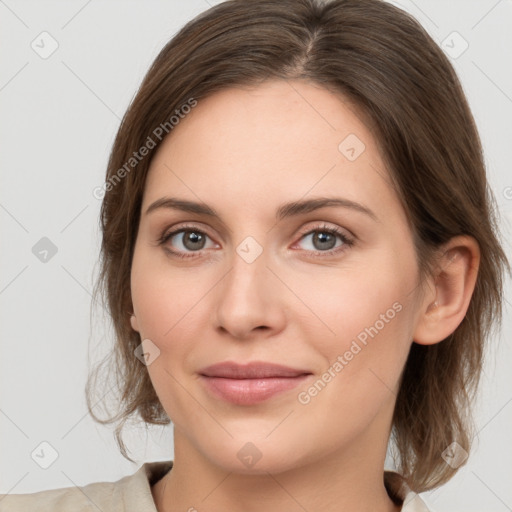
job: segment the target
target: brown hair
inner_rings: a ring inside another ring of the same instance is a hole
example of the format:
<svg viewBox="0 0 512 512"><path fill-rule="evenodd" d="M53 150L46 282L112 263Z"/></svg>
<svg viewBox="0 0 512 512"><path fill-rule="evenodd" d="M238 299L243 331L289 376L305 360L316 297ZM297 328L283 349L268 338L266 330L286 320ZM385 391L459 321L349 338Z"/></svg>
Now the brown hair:
<svg viewBox="0 0 512 512"><path fill-rule="evenodd" d="M110 154L100 220L102 232L101 269L94 293L95 297L101 292L115 329L115 348L105 362L114 372L120 392L118 412L105 420L95 416L91 389L96 386L101 364L90 374L86 392L89 411L95 420L103 424L116 422L116 438L123 455L128 458L121 434L126 421L136 412L147 424L168 424L170 420L157 397L145 367L133 354L142 339L130 326L131 299L130 274L145 181L155 148L129 172L125 163L152 137L157 127L165 125L170 133L169 119L186 104L230 87L256 85L267 79L303 79L321 85L352 101L373 131L398 195L409 218L422 280L435 268L434 251L454 236L464 234L474 237L480 246L481 258L476 285L466 316L456 330L441 343L425 346L413 343L403 374L394 414L392 436L399 455L399 469L415 492L431 489L449 480L455 472L440 455L454 440L469 451L472 424L468 419L469 406L482 369L484 341L490 336L493 325L501 323L503 271L510 266L498 239L495 201L487 183L481 145L475 123L458 78L448 59L417 21L403 11L381 0L282 0L230 0L205 11L184 26L161 51L150 68L123 119Z"/></svg>

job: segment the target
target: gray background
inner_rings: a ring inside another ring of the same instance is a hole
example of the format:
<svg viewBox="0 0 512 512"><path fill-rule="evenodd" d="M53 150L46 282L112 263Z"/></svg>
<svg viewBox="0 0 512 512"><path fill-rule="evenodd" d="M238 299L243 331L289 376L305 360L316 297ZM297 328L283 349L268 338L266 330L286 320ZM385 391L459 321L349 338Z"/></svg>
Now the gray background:
<svg viewBox="0 0 512 512"><path fill-rule="evenodd" d="M94 362L110 347L111 337L105 320L90 321L91 291L96 274L99 245L98 218L100 203L91 192L103 182L108 154L120 121L146 70L161 48L183 24L213 4L205 1L30 1L0 0L0 42L3 54L0 70L1 161L0 218L3 239L0 254L0 322L1 330L0 385L0 492L24 493L101 481L112 481L133 473L145 461L172 459L172 428L132 428L125 438L140 464L131 464L119 454L110 428L95 424L87 413L83 391L90 357ZM412 13L451 57L461 79L482 136L490 182L500 208L503 235L508 256L512 259L510 241L512 218L512 122L512 4L511 0L449 1L405 0L393 3ZM467 464L449 484L422 497L434 511L512 511L512 395L510 305L507 301L503 330L493 338L476 411L478 440ZM51 49L52 39L59 43L56 52L44 59L31 47L32 41L40 53ZM49 243L41 238L47 237L58 251L53 255L40 253ZM52 449L41 442L49 443L59 456L46 470L38 465L51 462ZM510 279L506 280L507 296L510 302ZM470 46L459 56L465 40Z"/></svg>

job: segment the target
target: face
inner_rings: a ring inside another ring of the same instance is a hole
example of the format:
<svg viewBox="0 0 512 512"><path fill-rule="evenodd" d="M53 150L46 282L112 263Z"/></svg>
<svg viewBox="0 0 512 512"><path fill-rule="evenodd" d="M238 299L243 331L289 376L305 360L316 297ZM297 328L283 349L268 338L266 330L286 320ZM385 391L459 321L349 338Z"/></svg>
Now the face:
<svg viewBox="0 0 512 512"><path fill-rule="evenodd" d="M151 164L145 188L131 275L133 307L132 327L139 332L149 356L147 369L159 399L174 424L175 433L191 451L228 471L247 472L282 471L341 454L354 457L387 443L394 401L418 316L418 266L406 215L392 187L374 138L353 105L322 87L301 81L270 81L256 87L224 90L204 99L176 126L159 148ZM271 363L288 367L291 371L259 366L254 373L222 374L204 369L222 361L238 364ZM205 208L184 208L185 201ZM163 198L181 201L162 205Z"/></svg>

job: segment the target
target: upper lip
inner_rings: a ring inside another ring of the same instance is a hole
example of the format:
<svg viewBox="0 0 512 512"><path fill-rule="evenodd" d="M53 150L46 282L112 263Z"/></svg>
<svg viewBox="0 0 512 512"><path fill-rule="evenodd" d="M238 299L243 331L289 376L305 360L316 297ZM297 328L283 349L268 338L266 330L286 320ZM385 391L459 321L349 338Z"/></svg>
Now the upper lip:
<svg viewBox="0 0 512 512"><path fill-rule="evenodd" d="M209 366L199 371L200 375L211 377L218 377L236 379L245 379L283 377L296 377L302 375L312 373L307 370L301 369L297 369L277 364L257 361L246 364L239 364L234 362L226 361Z"/></svg>

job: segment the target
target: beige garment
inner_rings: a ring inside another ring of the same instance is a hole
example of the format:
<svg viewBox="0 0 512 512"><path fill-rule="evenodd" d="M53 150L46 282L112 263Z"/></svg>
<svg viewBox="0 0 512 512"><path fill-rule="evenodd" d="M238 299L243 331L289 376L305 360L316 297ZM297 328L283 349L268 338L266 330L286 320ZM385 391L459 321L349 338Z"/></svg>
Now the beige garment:
<svg viewBox="0 0 512 512"><path fill-rule="evenodd" d="M41 491L29 494L0 494L0 512L103 512L157 512L151 491L151 486L164 476L172 467L173 461L160 461L143 464L136 473L125 477L115 482L98 482L79 487L72 487ZM390 495L404 496L402 512L428 512L428 508L418 495L412 492L398 488L400 479L396 473L386 472L385 477L386 486Z"/></svg>

